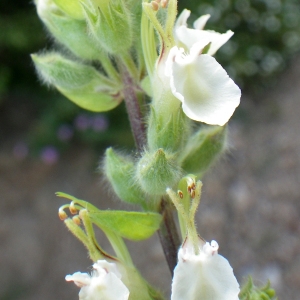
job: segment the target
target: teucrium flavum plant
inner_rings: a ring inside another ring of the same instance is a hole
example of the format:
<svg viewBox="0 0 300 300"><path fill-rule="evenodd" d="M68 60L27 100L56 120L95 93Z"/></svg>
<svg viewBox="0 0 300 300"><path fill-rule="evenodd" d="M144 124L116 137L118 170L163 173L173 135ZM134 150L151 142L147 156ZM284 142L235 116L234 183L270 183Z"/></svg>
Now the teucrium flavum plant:
<svg viewBox="0 0 300 300"><path fill-rule="evenodd" d="M255 288L250 280L241 291L229 262L218 253L219 244L215 241L208 243L196 232L195 215L200 202L202 183L200 179L216 159L226 148L227 123L240 101L241 91L213 56L219 48L229 40L233 32L220 33L203 29L210 15L205 15L196 20L193 29L188 27L187 22L190 12L186 9L177 17L177 0L144 1L124 0L35 0L38 14L56 43L64 48L62 52L53 51L31 55L42 82L54 87L69 99L84 109L97 112L112 110L124 99L137 149L133 155L123 153L112 148L106 150L101 166L103 174L120 200L135 205L136 211L124 211L100 210L90 203L60 192L56 194L72 202L59 208L59 215L67 227L86 247L93 264L93 270L91 274L77 272L66 276L66 281L72 281L80 287L79 299L128 299L132 300L155 299L164 299L163 295L145 281L135 267L123 239L138 241L148 238L157 231L159 235L170 271L174 272L171 300L207 300L264 299L270 299L274 296L268 286L261 290ZM105 253L95 236L93 226L99 227L107 237L113 248L114 254ZM178 213L180 236L177 231L173 213L176 209Z"/></svg>

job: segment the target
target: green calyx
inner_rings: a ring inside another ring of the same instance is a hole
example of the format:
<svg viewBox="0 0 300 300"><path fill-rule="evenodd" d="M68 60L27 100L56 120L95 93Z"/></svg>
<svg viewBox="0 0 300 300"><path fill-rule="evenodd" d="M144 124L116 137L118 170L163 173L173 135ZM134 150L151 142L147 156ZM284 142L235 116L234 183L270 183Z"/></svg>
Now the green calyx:
<svg viewBox="0 0 300 300"><path fill-rule="evenodd" d="M148 146L150 150L154 150L160 148L166 149L175 153L181 151L187 138L189 135L189 121L186 117L181 108L174 112L167 115L167 112L158 110L151 106L151 109L149 119L147 136L148 142Z"/></svg>
<svg viewBox="0 0 300 300"><path fill-rule="evenodd" d="M93 0L91 1L87 0L82 2L82 6L89 30L95 41L107 52L111 54L117 54L121 52L127 52L131 46L133 41L132 24L133 23L130 12L127 8L125 2L122 0L111 0L101 1Z"/></svg>
<svg viewBox="0 0 300 300"><path fill-rule="evenodd" d="M181 163L182 167L187 173L191 173L196 174L200 176L211 166L220 155L226 147L227 128L218 126L203 126L193 135L187 140L186 145L182 152L180 154L179 160Z"/></svg>
<svg viewBox="0 0 300 300"><path fill-rule="evenodd" d="M53 0L56 5L67 14L71 17L75 19L82 20L84 20L84 16L81 5L79 0Z"/></svg>
<svg viewBox="0 0 300 300"><path fill-rule="evenodd" d="M181 174L181 170L174 158L174 155L170 154L162 149L158 149L157 151L153 152L145 152L144 154L137 164L136 177L143 191L148 194L153 195L163 195L166 193L166 189L173 186L177 183L180 178Z"/></svg>

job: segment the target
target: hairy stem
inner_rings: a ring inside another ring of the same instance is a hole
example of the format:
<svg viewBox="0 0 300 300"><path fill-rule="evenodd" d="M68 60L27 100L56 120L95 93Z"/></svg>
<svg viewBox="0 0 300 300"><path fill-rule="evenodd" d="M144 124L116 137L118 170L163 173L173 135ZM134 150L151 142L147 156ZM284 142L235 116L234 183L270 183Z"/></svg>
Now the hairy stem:
<svg viewBox="0 0 300 300"><path fill-rule="evenodd" d="M163 197L161 201L160 212L163 216L163 220L158 231L158 233L168 265L170 270L172 274L177 263L177 255L178 249L181 243L173 216L172 209L173 211L172 207Z"/></svg>
<svg viewBox="0 0 300 300"><path fill-rule="evenodd" d="M123 92L124 94L124 99L127 111L129 118L131 128L137 149L138 151L142 151L146 141L145 134L145 125L143 121L143 116L141 110L134 83L132 78L127 70L122 66L122 75L124 86Z"/></svg>
<svg viewBox="0 0 300 300"><path fill-rule="evenodd" d="M129 72L122 62L119 66L121 71L124 87L123 91L125 100L125 103L132 131L136 146L138 151L142 151L145 145L146 141L146 134L145 125L143 121L143 116L136 92L135 84L131 74ZM163 198L162 198L159 212L162 214L163 218L160 228L158 231L158 233L169 268L172 274L177 262L177 252L180 245L180 241L176 226L174 220L172 212L172 206Z"/></svg>

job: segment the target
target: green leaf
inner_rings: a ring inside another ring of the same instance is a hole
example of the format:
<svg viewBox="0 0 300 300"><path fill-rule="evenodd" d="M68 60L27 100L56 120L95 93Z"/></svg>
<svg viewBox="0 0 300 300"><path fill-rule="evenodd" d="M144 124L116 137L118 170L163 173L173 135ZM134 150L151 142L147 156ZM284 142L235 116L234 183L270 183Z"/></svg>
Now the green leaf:
<svg viewBox="0 0 300 300"><path fill-rule="evenodd" d="M138 212L116 211L109 211L111 210L102 211L98 210L89 212L89 215L93 223L101 228L105 229L106 228L114 232L121 237L136 241L146 239L153 235L159 228L160 223L162 219L161 215L157 213L147 212Z"/></svg>

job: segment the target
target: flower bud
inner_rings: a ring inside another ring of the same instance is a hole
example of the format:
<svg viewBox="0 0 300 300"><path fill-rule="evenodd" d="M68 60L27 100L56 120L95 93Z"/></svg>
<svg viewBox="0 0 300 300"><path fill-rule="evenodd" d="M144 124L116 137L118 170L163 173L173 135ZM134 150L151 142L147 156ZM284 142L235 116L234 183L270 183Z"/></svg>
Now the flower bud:
<svg viewBox="0 0 300 300"><path fill-rule="evenodd" d="M182 167L187 173L191 173L200 175L203 174L218 157L224 149L226 144L226 136L227 132L226 127L212 126L207 127L203 127L190 138L187 143L186 147L181 154L180 159L182 163Z"/></svg>
<svg viewBox="0 0 300 300"><path fill-rule="evenodd" d="M132 25L131 14L123 0L109 0L105 1L99 0L93 0L89 1L85 0L82 4L89 30L94 39L95 39L104 50L111 54L117 54L121 51L126 52L131 47L133 38L132 31Z"/></svg>
<svg viewBox="0 0 300 300"><path fill-rule="evenodd" d="M36 67L36 68L42 80L46 83L53 85L64 95L79 106L92 111L106 111L114 108L120 103L121 99L118 88L118 83L113 82L90 66L73 61L66 58L57 53L47 53L49 54L37 55L31 55Z"/></svg>
<svg viewBox="0 0 300 300"><path fill-rule="evenodd" d="M162 149L158 149L157 151L152 153L146 152L143 156L138 163L137 168L136 176L143 190L147 193L154 195L162 195L166 193L167 187L170 187L177 183L181 176L181 169L177 164L173 156L169 154Z"/></svg>
<svg viewBox="0 0 300 300"><path fill-rule="evenodd" d="M130 158L117 153L111 148L108 148L105 153L104 164L104 173L107 177L113 188L118 197L125 202L137 204L145 201L145 194L141 190L134 178L135 166L133 162Z"/></svg>
<svg viewBox="0 0 300 300"><path fill-rule="evenodd" d="M66 47L77 56L89 60L105 59L98 48L90 37L87 32L87 26L85 21L72 18L64 13L52 0L36 0L37 11L39 16L47 28L57 41ZM81 11L83 9L80 7Z"/></svg>

